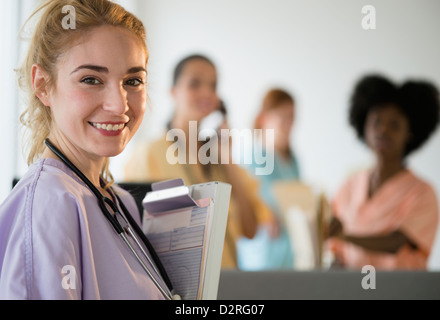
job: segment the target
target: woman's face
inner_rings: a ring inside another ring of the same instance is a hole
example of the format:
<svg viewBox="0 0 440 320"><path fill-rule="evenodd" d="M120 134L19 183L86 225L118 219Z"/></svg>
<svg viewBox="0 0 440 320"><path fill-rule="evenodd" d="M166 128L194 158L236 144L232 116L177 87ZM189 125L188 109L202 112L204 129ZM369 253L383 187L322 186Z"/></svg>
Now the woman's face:
<svg viewBox="0 0 440 320"><path fill-rule="evenodd" d="M262 129L274 129L274 133L275 149L284 151L289 147L290 139L290 134L293 126L294 120L294 105L290 102L285 102L272 110L266 111L263 117L262 125Z"/></svg>
<svg viewBox="0 0 440 320"><path fill-rule="evenodd" d="M178 79L171 92L176 104L176 115L187 121L199 121L206 116L218 108L219 104L219 99L216 92L217 76L215 68L209 63L200 59L196 59L186 63Z"/></svg>
<svg viewBox="0 0 440 320"><path fill-rule="evenodd" d="M372 110L371 110L367 116L365 127L365 138L367 144L377 156L389 158L403 158L404 151L410 136L410 130L408 118L400 111L398 107L393 104L389 104Z"/></svg>
<svg viewBox="0 0 440 320"><path fill-rule="evenodd" d="M70 152L84 154L89 157L108 157L115 156L122 152L141 124L146 106L146 52L139 39L129 31L123 28L108 26L100 26L87 33L82 42L71 48L62 56L57 64L57 76L55 86L49 90L46 104L51 108L53 118L50 135L67 146Z"/></svg>

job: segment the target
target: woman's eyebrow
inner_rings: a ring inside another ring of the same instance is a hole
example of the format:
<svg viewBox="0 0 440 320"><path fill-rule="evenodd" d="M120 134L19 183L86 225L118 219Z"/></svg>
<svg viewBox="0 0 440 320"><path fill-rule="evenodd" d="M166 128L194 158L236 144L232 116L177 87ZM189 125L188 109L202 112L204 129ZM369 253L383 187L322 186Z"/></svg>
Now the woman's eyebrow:
<svg viewBox="0 0 440 320"><path fill-rule="evenodd" d="M106 67L94 65L82 65L78 67L70 74L72 74L83 69L87 69L102 73L109 73L109 69ZM138 67L134 67L130 68L127 72L129 74L141 72L143 72L147 73L146 69L144 67L140 66Z"/></svg>
<svg viewBox="0 0 440 320"><path fill-rule="evenodd" d="M143 72L147 73L147 71L144 67L140 66L138 67L134 67L130 68L127 72L129 74L141 72Z"/></svg>
<svg viewBox="0 0 440 320"><path fill-rule="evenodd" d="M83 69L87 69L102 73L107 73L109 72L108 68L102 66L92 65L82 65L78 67L70 74L72 74L78 71Z"/></svg>

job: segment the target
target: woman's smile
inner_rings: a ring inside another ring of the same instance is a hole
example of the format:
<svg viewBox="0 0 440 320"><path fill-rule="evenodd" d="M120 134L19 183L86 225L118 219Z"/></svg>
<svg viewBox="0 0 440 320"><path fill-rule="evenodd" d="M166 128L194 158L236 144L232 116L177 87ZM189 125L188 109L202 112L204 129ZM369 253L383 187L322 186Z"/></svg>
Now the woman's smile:
<svg viewBox="0 0 440 320"><path fill-rule="evenodd" d="M101 134L105 136L117 136L121 134L124 130L128 122L89 122L90 125L94 128Z"/></svg>

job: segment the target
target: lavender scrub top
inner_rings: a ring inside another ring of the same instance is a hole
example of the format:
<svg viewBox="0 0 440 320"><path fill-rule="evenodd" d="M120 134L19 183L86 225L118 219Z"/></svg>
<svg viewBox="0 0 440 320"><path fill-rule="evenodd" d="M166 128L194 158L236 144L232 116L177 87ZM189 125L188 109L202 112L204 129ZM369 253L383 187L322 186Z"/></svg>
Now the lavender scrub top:
<svg viewBox="0 0 440 320"><path fill-rule="evenodd" d="M40 160L33 164L8 197L0 206L0 299L164 299L164 297L102 213L95 196L88 188L68 167L58 160L49 158ZM130 194L115 185L112 190L117 193L135 220L139 223L140 217L134 200ZM162 286L166 288L162 280L158 279Z"/></svg>

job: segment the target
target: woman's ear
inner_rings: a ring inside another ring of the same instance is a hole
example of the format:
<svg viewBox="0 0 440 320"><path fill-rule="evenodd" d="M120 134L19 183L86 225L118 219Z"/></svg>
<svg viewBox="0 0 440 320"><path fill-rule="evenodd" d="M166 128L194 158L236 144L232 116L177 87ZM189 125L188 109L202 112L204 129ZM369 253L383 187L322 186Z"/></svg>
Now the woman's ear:
<svg viewBox="0 0 440 320"><path fill-rule="evenodd" d="M34 92L36 95L45 106L50 106L49 100L48 77L44 70L37 64L33 64L32 67L31 73L32 77L32 85Z"/></svg>

